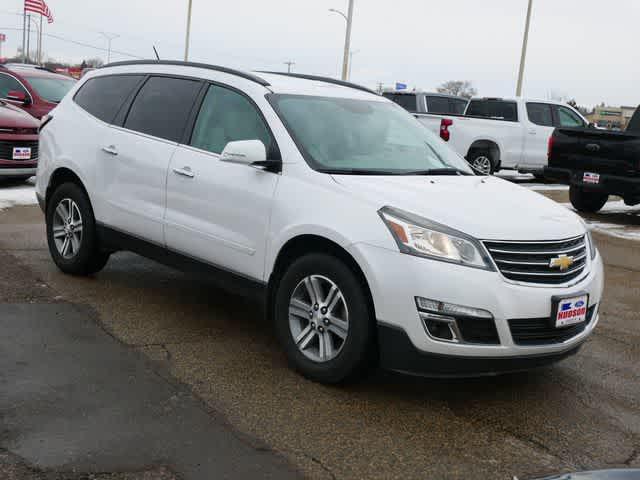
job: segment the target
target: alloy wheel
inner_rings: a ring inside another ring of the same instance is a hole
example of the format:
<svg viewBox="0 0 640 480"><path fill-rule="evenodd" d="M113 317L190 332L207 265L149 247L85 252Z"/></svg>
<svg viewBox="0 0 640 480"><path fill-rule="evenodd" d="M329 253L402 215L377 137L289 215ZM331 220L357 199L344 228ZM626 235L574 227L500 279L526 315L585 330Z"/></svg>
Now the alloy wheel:
<svg viewBox="0 0 640 480"><path fill-rule="evenodd" d="M61 257L67 260L72 259L79 251L81 247L83 235L83 229L82 216L78 206L72 199L66 198L59 202L53 215L53 236L56 248Z"/></svg>
<svg viewBox="0 0 640 480"><path fill-rule="evenodd" d="M289 326L293 340L300 352L313 361L322 363L334 359L340 352L344 346L349 332L349 314L346 302L342 293L336 284L328 278L320 275L310 275L301 280L293 291L289 305Z"/></svg>
<svg viewBox="0 0 640 480"><path fill-rule="evenodd" d="M472 159L471 165L476 171L484 175L490 175L491 173L492 163L490 158L486 156L479 156Z"/></svg>

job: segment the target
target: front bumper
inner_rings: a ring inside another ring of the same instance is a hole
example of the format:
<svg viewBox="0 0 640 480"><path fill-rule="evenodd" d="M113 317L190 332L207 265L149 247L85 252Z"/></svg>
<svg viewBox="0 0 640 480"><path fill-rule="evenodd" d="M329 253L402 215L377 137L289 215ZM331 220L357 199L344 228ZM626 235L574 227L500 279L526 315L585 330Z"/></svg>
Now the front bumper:
<svg viewBox="0 0 640 480"><path fill-rule="evenodd" d="M575 336L560 342L541 345L518 345L512 336L508 320L550 318L552 314L552 297L589 293L589 306L600 305L603 287L603 265L599 254L588 265L589 274L569 286L527 285L508 281L498 272L481 270L412 256L362 243L351 245L350 251L363 270L369 284L379 325L379 340L383 366L401 371L424 371L424 364L435 364L436 358L449 357L451 367L440 374L474 374L473 369L461 366L468 360L471 367L478 366L480 374L501 371L519 370L554 361L575 352L592 332L599 320L597 308L589 324ZM432 338L426 332L415 303L415 296L486 310L492 313L500 344L491 345L446 342ZM500 360L504 361L504 368L500 367Z"/></svg>
<svg viewBox="0 0 640 480"><path fill-rule="evenodd" d="M35 166L30 168L0 168L0 178L22 177L29 176L35 176L37 168Z"/></svg>

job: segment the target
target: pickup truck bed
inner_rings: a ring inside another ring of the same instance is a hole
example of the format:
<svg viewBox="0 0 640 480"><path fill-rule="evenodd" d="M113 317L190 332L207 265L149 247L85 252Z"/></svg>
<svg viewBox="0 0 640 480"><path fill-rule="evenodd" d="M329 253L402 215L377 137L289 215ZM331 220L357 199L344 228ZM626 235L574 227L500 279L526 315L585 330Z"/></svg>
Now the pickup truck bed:
<svg viewBox="0 0 640 480"><path fill-rule="evenodd" d="M549 162L544 176L570 185L570 197L573 205L578 211L593 212L600 210L607 200L609 195L617 195L623 198L626 204L633 205L640 204L640 109L638 109L625 132L615 132L592 129L574 128L557 128L549 140Z"/></svg>

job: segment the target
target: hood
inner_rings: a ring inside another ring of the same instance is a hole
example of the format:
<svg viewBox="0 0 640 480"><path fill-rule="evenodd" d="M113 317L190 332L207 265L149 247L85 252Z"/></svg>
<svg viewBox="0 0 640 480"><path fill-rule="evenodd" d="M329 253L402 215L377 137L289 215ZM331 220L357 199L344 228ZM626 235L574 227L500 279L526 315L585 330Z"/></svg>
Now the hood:
<svg viewBox="0 0 640 480"><path fill-rule="evenodd" d="M39 128L40 122L29 114L14 106L4 102L0 102L0 128Z"/></svg>
<svg viewBox="0 0 640 480"><path fill-rule="evenodd" d="M481 239L504 240L556 240L580 235L585 232L584 222L577 215L553 201L537 193L504 180L493 177L465 176L380 176L334 175L334 180L353 195L374 204L378 208L385 206L395 207L421 216Z"/></svg>

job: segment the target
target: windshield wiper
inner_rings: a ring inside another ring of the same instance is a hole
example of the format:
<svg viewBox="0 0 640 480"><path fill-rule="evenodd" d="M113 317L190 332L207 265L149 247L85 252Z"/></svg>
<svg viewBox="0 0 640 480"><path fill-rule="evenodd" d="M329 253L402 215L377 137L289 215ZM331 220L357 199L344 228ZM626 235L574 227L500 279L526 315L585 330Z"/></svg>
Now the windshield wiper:
<svg viewBox="0 0 640 480"><path fill-rule="evenodd" d="M455 168L436 168L432 169L421 170L406 172L405 175L439 175L462 176L467 176L475 174Z"/></svg>

